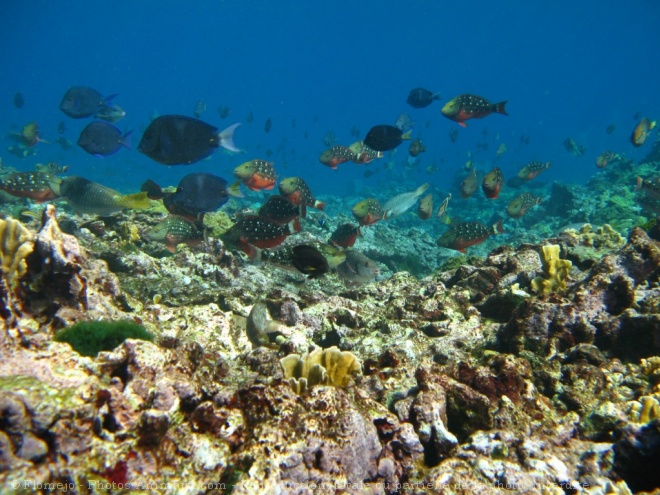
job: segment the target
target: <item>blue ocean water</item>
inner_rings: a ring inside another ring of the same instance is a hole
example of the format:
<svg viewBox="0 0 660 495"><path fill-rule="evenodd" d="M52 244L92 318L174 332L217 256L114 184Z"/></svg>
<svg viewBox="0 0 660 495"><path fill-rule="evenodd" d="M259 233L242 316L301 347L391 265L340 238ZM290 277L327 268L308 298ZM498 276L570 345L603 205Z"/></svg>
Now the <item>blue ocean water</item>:
<svg viewBox="0 0 660 495"><path fill-rule="evenodd" d="M594 158L607 149L640 160L648 148L633 149L628 140L637 116L660 117L660 68L656 51L660 45L660 4L652 0L541 1L347 1L197 1L153 0L104 2L39 0L30 2L5 1L0 4L1 29L0 128L2 132L0 154L6 164L28 171L38 162L58 161L72 165L69 171L126 192L137 191L144 180L151 178L172 185L188 172L209 171L230 179L232 169L252 157L272 159L280 176L302 175L316 194L347 194L357 184L383 191L403 181L415 185L428 181L438 189L448 190L471 153L473 159L483 171L492 168L497 147L503 142L509 150L497 163L509 177L530 160L553 161L543 179L585 183L596 171ZM63 94L71 85L88 85L107 95L119 92L116 101L128 114L118 125L123 131L132 130L134 148L153 113L191 115L199 98L209 107L201 119L220 128L241 121L234 140L246 154L233 155L218 151L210 159L188 166L162 166L134 150L103 158L92 157L76 146L64 152L57 144L38 143L36 155L21 159L4 151L13 143L8 134L33 120L39 123L43 140L54 141L58 122L65 121L66 135L73 143L90 119L73 120L57 109ZM397 152L367 166L344 164L336 172L318 163L325 134L333 132L338 143L347 145L357 140L349 133L355 127L364 135L372 125L393 122L404 111L415 120L414 137L422 137L427 149L414 167L406 167L407 144L400 146ZM439 114L443 104L460 93L475 93L495 102L507 99L509 116L492 115L461 128ZM409 90L420 85L440 94L442 99L423 109L413 109L405 103ZM561 143L569 136L588 150L577 158L566 151ZM18 110L11 101L18 90L25 97L25 106ZM216 108L228 105L231 115L222 120ZM456 144L448 139L451 128L460 131ZM272 129L266 134L263 124L271 118ZM436 174L425 171L429 165L438 165ZM368 166L379 173L364 177ZM480 142L488 142L488 150L477 149ZM393 159L393 167L387 170L382 164ZM529 136L529 145L521 144L521 136ZM609 125L617 126L612 134L605 133Z"/></svg>

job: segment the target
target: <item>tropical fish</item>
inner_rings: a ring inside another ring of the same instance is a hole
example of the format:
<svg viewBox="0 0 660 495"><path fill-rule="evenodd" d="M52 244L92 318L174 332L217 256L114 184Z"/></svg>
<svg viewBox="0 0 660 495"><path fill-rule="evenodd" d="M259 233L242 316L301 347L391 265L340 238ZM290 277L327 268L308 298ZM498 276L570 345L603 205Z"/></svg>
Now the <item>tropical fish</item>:
<svg viewBox="0 0 660 495"><path fill-rule="evenodd" d="M606 131L607 134L611 134L615 131L616 127L615 125L611 124L607 126Z"/></svg>
<svg viewBox="0 0 660 495"><path fill-rule="evenodd" d="M504 232L502 222L498 221L497 223L489 227L479 222L474 222L458 223L451 226L436 242L438 246L456 250L462 253L466 253L466 248L480 243L484 241L489 237Z"/></svg>
<svg viewBox="0 0 660 495"><path fill-rule="evenodd" d="M355 243L358 236L362 236L359 225L355 225L350 223L343 223L337 227L330 237L329 242L332 245L337 247L346 248L352 247Z"/></svg>
<svg viewBox="0 0 660 495"><path fill-rule="evenodd" d="M69 165L62 165L56 162L50 162L46 164L39 163L35 165L35 170L38 172L42 172L55 175L60 174L65 172L69 169Z"/></svg>
<svg viewBox="0 0 660 495"><path fill-rule="evenodd" d="M74 210L78 213L96 214L102 216L106 216L126 208L133 209L143 209L148 208L149 204L146 192L142 192L128 195L122 195L118 192L114 190L79 176L69 176L61 179L59 190L60 197L66 200Z"/></svg>
<svg viewBox="0 0 660 495"><path fill-rule="evenodd" d="M501 188L504 183L504 179L500 167L496 167L488 173L484 178L482 182L482 189L486 197L490 199L496 199L500 192Z"/></svg>
<svg viewBox="0 0 660 495"><path fill-rule="evenodd" d="M374 160L374 159L381 158L384 156L382 152L374 150L365 144L364 141L357 141L349 146L349 150L356 155L352 160L354 163L363 164L367 164Z"/></svg>
<svg viewBox="0 0 660 495"><path fill-rule="evenodd" d="M104 120L111 123L115 123L119 121L126 116L126 112L120 107L118 105L110 106L103 105L94 115L94 118Z"/></svg>
<svg viewBox="0 0 660 495"><path fill-rule="evenodd" d="M250 258L254 259L258 254L258 249L271 248L279 245L290 235L296 232L300 231L299 224L294 220L285 225L270 221L255 215L248 215L241 218L228 230L222 235L223 241L235 244L238 248L244 251Z"/></svg>
<svg viewBox="0 0 660 495"><path fill-rule="evenodd" d="M416 190L399 194L390 199L382 206L383 212L383 219L387 219L394 218L401 215L407 211L413 206L415 205L418 199L428 188L430 184L426 183L417 188Z"/></svg>
<svg viewBox="0 0 660 495"><path fill-rule="evenodd" d="M107 107L112 107L112 101L118 94L114 94L104 98L100 93L92 88L84 86L73 86L67 90L62 99L59 108L68 116L74 118L85 118L91 116L104 106Z"/></svg>
<svg viewBox="0 0 660 495"><path fill-rule="evenodd" d="M429 193L420 200L417 211L418 217L423 220L427 220L432 215L433 209L433 197L432 193Z"/></svg>
<svg viewBox="0 0 660 495"><path fill-rule="evenodd" d="M642 190L648 194L651 198L656 199L660 199L660 177L656 177L652 179L642 179L641 177L637 177L636 190Z"/></svg>
<svg viewBox="0 0 660 495"><path fill-rule="evenodd" d="M376 279L380 272L378 265L372 260L360 252L351 250L344 251L346 257L344 262L338 265L336 269L338 276L343 280L346 285L353 287L368 283Z"/></svg>
<svg viewBox="0 0 660 495"><path fill-rule="evenodd" d="M23 107L25 103L25 100L23 96L20 92L16 92L13 99L13 103L15 107L19 109Z"/></svg>
<svg viewBox="0 0 660 495"><path fill-rule="evenodd" d="M319 250L312 246L302 244L304 245L297 245L292 248L292 263L294 267L311 278L316 278L321 276L330 271L330 267L326 258Z"/></svg>
<svg viewBox="0 0 660 495"><path fill-rule="evenodd" d="M78 145L88 153L98 157L102 157L109 156L119 151L122 146L131 149L130 138L132 131L122 134L122 131L108 122L102 121L94 121L87 125L82 131L78 140Z"/></svg>
<svg viewBox="0 0 660 495"><path fill-rule="evenodd" d="M281 180L279 186L280 194L286 198L292 203L301 207L301 214L304 219L306 216L306 208L309 207L322 210L325 208L325 202L319 201L314 198L306 182L301 177L292 177Z"/></svg>
<svg viewBox="0 0 660 495"><path fill-rule="evenodd" d="M197 222L186 219L179 216L169 215L166 219L152 228L146 233L146 237L153 241L164 242L168 250L173 253L176 251L176 246L182 243L192 246L199 245L202 241L204 237L204 229Z"/></svg>
<svg viewBox="0 0 660 495"><path fill-rule="evenodd" d="M411 130L405 133L396 127L388 125L378 125L373 127L372 127L363 141L367 146L376 151L387 151L396 148L404 140L410 139Z"/></svg>
<svg viewBox="0 0 660 495"><path fill-rule="evenodd" d="M325 151L320 155L319 159L321 163L331 168L336 170L338 165L347 161L353 161L357 159L357 154L352 151L347 147L339 145L336 145Z"/></svg>
<svg viewBox="0 0 660 495"><path fill-rule="evenodd" d="M352 211L353 215L359 223L361 225L371 225L384 218L385 213L379 202L374 198L368 198L359 202L353 206Z"/></svg>
<svg viewBox="0 0 660 495"><path fill-rule="evenodd" d="M271 129L272 125L272 123L271 118L268 118L265 123L264 128L265 133L269 133Z"/></svg>
<svg viewBox="0 0 660 495"><path fill-rule="evenodd" d="M295 205L284 196L274 195L269 197L267 201L259 209L257 213L259 217L281 224L287 224L300 216L300 206Z"/></svg>
<svg viewBox="0 0 660 495"><path fill-rule="evenodd" d="M194 117L198 119L203 115L207 108L205 101L203 99L199 99L196 104L193 113Z"/></svg>
<svg viewBox="0 0 660 495"><path fill-rule="evenodd" d="M61 179L49 173L36 171L38 172L19 172L4 176L0 182L0 189L15 197L28 198L40 203L57 198L59 196Z"/></svg>
<svg viewBox="0 0 660 495"><path fill-rule="evenodd" d="M458 129L455 128L451 128L448 133L450 138L450 140L452 143L456 143L457 139L458 139L459 133Z"/></svg>
<svg viewBox="0 0 660 495"><path fill-rule="evenodd" d="M173 194L167 195L162 199L165 206L171 213L186 216L195 217L200 214L215 211L228 201L229 193L227 186L227 182L222 178L216 175L208 173L193 173L183 177L179 183L176 190Z"/></svg>
<svg viewBox="0 0 660 495"><path fill-rule="evenodd" d="M293 266L304 273L321 275L320 270L327 266L328 270L323 271L323 274L344 262L346 258L344 251L328 244L317 242L312 243L282 247L275 249L264 249L259 252L256 258L259 261L266 261L285 266ZM318 257L318 253L322 256L323 260Z"/></svg>
<svg viewBox="0 0 660 495"><path fill-rule="evenodd" d="M474 167L471 174L466 177L462 182L460 188L461 198L466 199L473 195L476 191L478 187L477 171Z"/></svg>
<svg viewBox="0 0 660 495"><path fill-rule="evenodd" d="M440 100L439 93L433 93L427 89L421 88L413 88L410 92L407 98L406 102L411 106L415 108L424 108L428 106L435 100Z"/></svg>
<svg viewBox="0 0 660 495"><path fill-rule="evenodd" d="M586 148L582 145L577 144L574 139L568 136L563 142L565 149L570 153L575 156L582 156L586 152Z"/></svg>
<svg viewBox="0 0 660 495"><path fill-rule="evenodd" d="M463 94L454 98L445 104L441 112L446 117L455 121L463 127L467 127L465 121L472 118L483 118L493 113L508 115L505 109L506 101L493 104L486 99L480 96L468 94Z"/></svg>
<svg viewBox="0 0 660 495"><path fill-rule="evenodd" d="M405 132L413 128L414 123L411 117L406 113L401 113L398 117L395 122L395 126L402 131Z"/></svg>
<svg viewBox="0 0 660 495"><path fill-rule="evenodd" d="M409 148L409 152L410 156L415 157L416 157L421 153L426 151L426 147L423 144L422 140L420 139L414 139L410 144Z"/></svg>
<svg viewBox="0 0 660 495"><path fill-rule="evenodd" d="M505 143L501 143L498 147L496 151L496 158L499 158L504 155L507 151L507 147Z"/></svg>
<svg viewBox="0 0 660 495"><path fill-rule="evenodd" d="M611 160L618 158L618 155L610 151L606 151L597 157L596 162L596 166L601 169L606 167Z"/></svg>
<svg viewBox="0 0 660 495"><path fill-rule="evenodd" d="M66 130L66 125L63 120L58 123L57 130L57 131L59 134L63 134Z"/></svg>
<svg viewBox="0 0 660 495"><path fill-rule="evenodd" d="M138 150L159 163L169 165L192 164L209 156L216 148L221 147L234 152L241 151L234 145L233 138L234 131L240 124L233 124L219 133L217 128L202 121L190 117L177 115L166 115L155 118L145 130L139 145Z"/></svg>
<svg viewBox="0 0 660 495"><path fill-rule="evenodd" d="M331 147L335 146L336 142L336 136L334 132L330 130L326 132L323 138L323 142L326 147Z"/></svg>
<svg viewBox="0 0 660 495"><path fill-rule="evenodd" d="M630 139L632 143L635 147L639 147L643 145L653 129L656 127L656 121L651 121L646 118L642 118L639 122L635 127L631 135Z"/></svg>
<svg viewBox="0 0 660 495"><path fill-rule="evenodd" d="M542 200L542 196L535 196L529 192L523 192L514 198L507 207L507 214L513 218L520 218L526 214L533 206L540 204Z"/></svg>
<svg viewBox="0 0 660 495"><path fill-rule="evenodd" d="M448 206L449 202L452 197L451 193L449 193L445 199L443 201L440 206L436 215L437 218L442 218L446 213Z"/></svg>
<svg viewBox="0 0 660 495"><path fill-rule="evenodd" d="M517 175L521 180L528 181L533 179L539 175L539 174L548 169L552 166L552 162L542 162L537 161L529 163L520 169Z"/></svg>
<svg viewBox="0 0 660 495"><path fill-rule="evenodd" d="M31 122L23 127L18 135L18 139L22 145L29 147L35 146L38 142L42 141L40 138L40 134L39 127L37 122Z"/></svg>
<svg viewBox="0 0 660 495"><path fill-rule="evenodd" d="M252 123L254 119L254 115L253 112L249 112L246 117L246 121L249 125L250 124Z"/></svg>
<svg viewBox="0 0 660 495"><path fill-rule="evenodd" d="M230 115L231 111L230 107L228 106L221 106L217 108L218 113L221 119L225 119L226 118ZM253 114L249 113L246 119L246 120L249 124L253 119L252 115Z"/></svg>
<svg viewBox="0 0 660 495"><path fill-rule="evenodd" d="M255 159L244 163L235 168L233 172L234 176L241 180L249 189L256 191L263 189L270 190L274 188L277 181L273 163L259 159Z"/></svg>

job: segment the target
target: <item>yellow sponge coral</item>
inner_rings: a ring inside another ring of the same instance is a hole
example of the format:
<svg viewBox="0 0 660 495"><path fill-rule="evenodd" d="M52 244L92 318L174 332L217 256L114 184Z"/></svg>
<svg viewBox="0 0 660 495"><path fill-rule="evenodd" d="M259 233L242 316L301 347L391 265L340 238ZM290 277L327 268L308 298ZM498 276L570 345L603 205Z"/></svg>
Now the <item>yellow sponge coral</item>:
<svg viewBox="0 0 660 495"><path fill-rule="evenodd" d="M0 220L0 259L2 263L2 274L6 279L10 286L27 271L27 265L25 259L34 250L34 236L23 224L16 220L10 219Z"/></svg>
<svg viewBox="0 0 660 495"><path fill-rule="evenodd" d="M573 262L568 260L560 259L560 245L544 245L542 248L542 260L545 277L537 277L531 281L531 287L535 292L546 294L566 289L566 279Z"/></svg>
<svg viewBox="0 0 660 495"><path fill-rule="evenodd" d="M306 392L309 388L315 385L331 385L343 388L349 384L352 374L361 371L361 364L355 355L346 351L340 351L336 346L326 349L317 348L312 352L301 357L296 354L291 354L280 360L286 378L293 389L299 394Z"/></svg>

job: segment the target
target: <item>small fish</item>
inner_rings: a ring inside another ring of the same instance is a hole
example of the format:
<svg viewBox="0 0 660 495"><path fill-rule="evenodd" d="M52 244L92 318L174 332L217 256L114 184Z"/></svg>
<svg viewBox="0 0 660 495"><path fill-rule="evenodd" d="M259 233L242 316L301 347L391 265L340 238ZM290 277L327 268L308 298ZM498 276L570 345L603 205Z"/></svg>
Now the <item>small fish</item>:
<svg viewBox="0 0 660 495"><path fill-rule="evenodd" d="M317 267L327 264L328 270L324 273L344 262L346 258L344 251L328 244L316 242L306 244L282 247L275 249L264 249L260 251L255 259L258 261L266 261L280 265L287 266L293 266L300 271L304 273L307 271L320 274ZM323 261L315 254L307 248L311 248L321 255L324 259ZM307 253L311 255L311 260L307 257ZM306 246L300 249L299 246Z"/></svg>
<svg viewBox="0 0 660 495"><path fill-rule="evenodd" d="M466 199L473 195L476 191L478 187L477 171L474 167L471 174L462 181L460 188L461 198Z"/></svg>
<svg viewBox="0 0 660 495"><path fill-rule="evenodd" d="M367 146L376 151L386 151L394 149L404 140L410 139L411 131L404 133L396 127L388 125L378 125L373 127L372 127L363 141Z"/></svg>
<svg viewBox="0 0 660 495"><path fill-rule="evenodd" d="M226 118L230 115L231 111L230 107L228 106L221 106L217 108L218 113L221 119L225 119ZM249 113L246 119L247 123L251 123L253 119L253 117L251 113Z"/></svg>
<svg viewBox="0 0 660 495"><path fill-rule="evenodd" d="M39 203L57 198L59 196L61 179L55 176L45 172L18 172L3 177L0 181L0 189L15 197L26 198L31 199Z"/></svg>
<svg viewBox="0 0 660 495"><path fill-rule="evenodd" d="M265 123L264 127L264 131L265 133L269 133L271 129L272 125L272 123L271 118L268 118Z"/></svg>
<svg viewBox="0 0 660 495"><path fill-rule="evenodd" d="M326 147L331 147L335 146L336 142L336 136L334 132L332 131L327 131L325 135L324 134L323 142Z"/></svg>
<svg viewBox="0 0 660 495"><path fill-rule="evenodd" d="M115 123L121 120L126 116L126 112L120 107L118 105L110 106L103 105L94 115L94 118L104 120L111 123Z"/></svg>
<svg viewBox="0 0 660 495"><path fill-rule="evenodd" d="M420 139L415 139L410 143L409 148L409 152L410 156L415 157L416 157L421 153L426 151L426 147L423 144L422 140Z"/></svg>
<svg viewBox="0 0 660 495"><path fill-rule="evenodd" d="M57 130L57 132L60 134L64 134L64 133L66 130L66 126L63 120L58 123Z"/></svg>
<svg viewBox="0 0 660 495"><path fill-rule="evenodd" d="M347 161L353 161L357 159L357 154L352 151L347 147L339 145L336 145L325 151L320 155L319 159L321 163L335 170L336 170L338 165Z"/></svg>
<svg viewBox="0 0 660 495"><path fill-rule="evenodd" d="M343 280L346 285L353 287L368 283L376 279L380 272L378 265L372 260L360 252L351 250L344 251L346 257L344 262L340 264L336 267L337 274Z"/></svg>
<svg viewBox="0 0 660 495"><path fill-rule="evenodd" d="M357 141L349 146L349 150L355 154L355 158L351 160L358 164L367 164L374 160L374 159L381 158L384 156L382 152L374 150L365 144L364 141Z"/></svg>
<svg viewBox="0 0 660 495"><path fill-rule="evenodd" d="M464 166L465 170L470 170L473 168L474 164L475 163L471 160L467 160Z"/></svg>
<svg viewBox="0 0 660 495"><path fill-rule="evenodd" d="M290 177L280 181L279 188L280 194L286 198L292 203L301 207L301 214L304 219L306 216L306 208L309 207L322 210L325 209L326 204L324 202L316 200L312 194L306 182L301 177Z"/></svg>
<svg viewBox="0 0 660 495"><path fill-rule="evenodd" d="M585 147L576 143L574 139L568 136L563 142L565 149L570 153L575 156L582 156L586 151Z"/></svg>
<svg viewBox="0 0 660 495"><path fill-rule="evenodd" d="M94 121L87 125L80 134L78 141L78 145L88 153L98 157L102 157L109 156L118 152L123 147L131 150L130 138L132 131L122 134L122 131L108 122L102 121Z"/></svg>
<svg viewBox="0 0 660 495"><path fill-rule="evenodd" d="M424 108L428 106L435 100L440 100L439 93L433 93L427 89L421 88L415 88L410 91L406 101L409 105L415 108Z"/></svg>
<svg viewBox="0 0 660 495"><path fill-rule="evenodd" d="M420 200L417 211L418 217L423 220L427 220L431 217L433 210L433 197L432 193L429 193Z"/></svg>
<svg viewBox="0 0 660 495"><path fill-rule="evenodd" d="M20 92L16 92L13 99L13 103L15 107L19 109L24 107L25 101L25 100L23 96Z"/></svg>
<svg viewBox="0 0 660 495"><path fill-rule="evenodd" d="M258 191L263 189L270 190L275 187L277 180L275 171L273 166L273 162L269 162L261 159L255 159L244 163L235 168L233 172L234 176L240 180L250 189L254 191Z"/></svg>
<svg viewBox="0 0 660 495"><path fill-rule="evenodd" d="M329 243L334 246L346 249L351 247L355 244L357 237L362 236L359 225L355 225L350 223L345 223L338 226L332 234L329 240Z"/></svg>
<svg viewBox="0 0 660 495"><path fill-rule="evenodd" d="M246 117L246 121L249 125L250 124L252 123L254 119L254 115L253 112L249 112Z"/></svg>
<svg viewBox="0 0 660 495"><path fill-rule="evenodd" d="M488 173L484 178L482 182L482 189L485 195L489 199L496 199L500 192L501 188L504 183L504 178L500 168L496 167Z"/></svg>
<svg viewBox="0 0 660 495"><path fill-rule="evenodd" d="M606 133L610 135L615 131L616 127L615 125L611 124L609 125L608 125L606 129Z"/></svg>
<svg viewBox="0 0 660 495"><path fill-rule="evenodd" d="M300 206L293 204L285 196L274 195L269 197L267 201L259 209L257 213L261 218L280 224L287 224L300 216Z"/></svg>
<svg viewBox="0 0 660 495"><path fill-rule="evenodd" d="M139 151L159 163L166 165L187 165L201 160L211 155L216 148L221 147L234 152L241 151L234 145L233 138L234 131L240 124L233 124L219 133L217 128L200 120L185 116L177 115L167 115L157 117L152 121L144 132L138 147Z"/></svg>
<svg viewBox="0 0 660 495"><path fill-rule="evenodd" d="M441 218L446 215L446 213L448 206L450 200L452 196L451 193L449 193L440 206L436 215L437 218Z"/></svg>
<svg viewBox="0 0 660 495"><path fill-rule="evenodd" d="M403 132L405 132L413 128L414 123L411 117L406 113L401 113L398 117L395 122L395 126Z"/></svg>
<svg viewBox="0 0 660 495"><path fill-rule="evenodd" d="M656 121L651 121L646 118L642 118L639 122L635 127L631 135L630 139L634 147L639 147L643 145L653 129L656 127Z"/></svg>
<svg viewBox="0 0 660 495"><path fill-rule="evenodd" d="M37 122L31 122L23 127L18 137L22 145L29 147L35 146L39 142L41 141L39 127Z"/></svg>
<svg viewBox="0 0 660 495"><path fill-rule="evenodd" d="M360 225L371 225L383 219L385 213L379 202L374 198L368 198L359 202L353 206L352 211L353 215Z"/></svg>
<svg viewBox="0 0 660 495"><path fill-rule="evenodd" d="M533 179L539 175L539 174L548 169L551 168L552 164L551 162L544 162L534 161L536 162L531 162L526 165L519 170L517 177L524 181L529 181Z"/></svg>
<svg viewBox="0 0 660 495"><path fill-rule="evenodd" d="M502 222L498 221L495 225L489 227L479 222L474 222L458 223L451 226L436 242L438 246L456 250L462 253L466 253L466 248L475 245L479 244L484 241L492 235L504 233Z"/></svg>
<svg viewBox="0 0 660 495"><path fill-rule="evenodd" d="M59 195L68 202L73 209L78 213L96 214L102 216L106 216L124 209L145 209L149 207L147 193L143 192L127 195L123 195L114 190L79 176L70 176L62 179L59 188Z"/></svg>
<svg viewBox="0 0 660 495"><path fill-rule="evenodd" d="M498 113L504 115L508 115L505 109L506 101L493 104L486 99L480 96L468 94L463 94L454 98L444 105L441 111L442 115L456 122L463 127L467 127L465 123L466 120L474 118L478 119L483 118L493 113Z"/></svg>
<svg viewBox="0 0 660 495"><path fill-rule="evenodd" d="M235 244L238 248L244 251L250 258L254 259L259 254L258 249L271 248L279 245L290 235L300 230L296 225L295 220L285 225L270 221L255 215L249 215L241 218L228 230L223 234L222 238L227 242Z"/></svg>
<svg viewBox="0 0 660 495"><path fill-rule="evenodd" d="M540 204L542 200L542 196L535 196L531 193L527 192L523 192L514 198L507 207L507 214L513 218L520 218L526 214L533 206Z"/></svg>
<svg viewBox="0 0 660 495"><path fill-rule="evenodd" d="M642 190L648 194L652 198L657 200L660 199L660 176L652 179L642 179L641 177L637 177L636 188L637 191Z"/></svg>
<svg viewBox="0 0 660 495"><path fill-rule="evenodd" d="M389 219L397 217L403 214L416 204L419 197L426 192L430 184L426 183L417 188L416 190L399 194L387 201L382 207L383 213L383 219Z"/></svg>
<svg viewBox="0 0 660 495"><path fill-rule="evenodd" d="M152 228L146 233L146 237L151 240L165 243L167 248L170 252L175 253L177 245L184 243L190 246L196 246L200 244L204 238L203 227L200 227L196 222L174 215L169 215L166 219Z"/></svg>
<svg viewBox="0 0 660 495"><path fill-rule="evenodd" d="M459 133L458 129L454 128L451 128L448 133L450 138L450 140L452 143L456 143L457 139L458 139Z"/></svg>
<svg viewBox="0 0 660 495"><path fill-rule="evenodd" d="M619 155L614 153L610 151L606 151L597 157L596 162L597 167L602 169L606 167L611 160L619 158Z"/></svg>
<svg viewBox="0 0 660 495"><path fill-rule="evenodd" d="M49 174L55 175L64 173L69 169L69 165L62 165L56 162L50 162L46 164L39 163L35 165L35 170L38 172L43 172Z"/></svg>
<svg viewBox="0 0 660 495"><path fill-rule="evenodd" d="M59 108L68 116L74 118L85 118L91 116L104 106L108 107L112 107L112 101L118 95L114 94L105 98L97 91L92 88L84 86L73 86L67 90L60 103Z"/></svg>
<svg viewBox="0 0 660 495"><path fill-rule="evenodd" d="M193 113L194 117L198 119L203 115L207 108L205 101L203 99L199 99L195 106Z"/></svg>
<svg viewBox="0 0 660 495"><path fill-rule="evenodd" d="M496 151L496 158L499 158L504 155L507 151L507 147L505 143L501 143L498 147Z"/></svg>

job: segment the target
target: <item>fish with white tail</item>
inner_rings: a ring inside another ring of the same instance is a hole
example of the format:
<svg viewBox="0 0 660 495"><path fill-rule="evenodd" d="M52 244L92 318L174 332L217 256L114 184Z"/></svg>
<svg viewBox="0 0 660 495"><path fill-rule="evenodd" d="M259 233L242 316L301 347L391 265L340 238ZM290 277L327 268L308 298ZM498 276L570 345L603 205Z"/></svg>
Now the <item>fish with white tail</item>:
<svg viewBox="0 0 660 495"><path fill-rule="evenodd" d="M419 197L425 193L429 186L426 182L415 190L397 195L386 202L383 206L384 216L383 214L383 219L390 219L402 215L416 204Z"/></svg>

